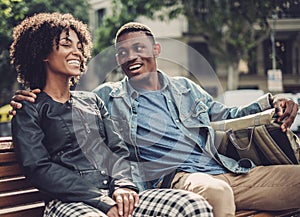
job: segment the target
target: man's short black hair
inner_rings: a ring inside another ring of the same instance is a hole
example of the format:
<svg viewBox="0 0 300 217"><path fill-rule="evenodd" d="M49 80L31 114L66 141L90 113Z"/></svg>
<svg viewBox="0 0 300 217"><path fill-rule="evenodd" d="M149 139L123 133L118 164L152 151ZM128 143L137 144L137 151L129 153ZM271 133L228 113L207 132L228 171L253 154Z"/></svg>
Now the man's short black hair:
<svg viewBox="0 0 300 217"><path fill-rule="evenodd" d="M121 28L117 31L115 39L115 45L116 45L119 38L121 36L127 33L132 32L137 32L141 31L145 33L150 38L153 43L155 43L155 39L153 34L150 28L147 26L143 24L136 22L129 22L120 27Z"/></svg>

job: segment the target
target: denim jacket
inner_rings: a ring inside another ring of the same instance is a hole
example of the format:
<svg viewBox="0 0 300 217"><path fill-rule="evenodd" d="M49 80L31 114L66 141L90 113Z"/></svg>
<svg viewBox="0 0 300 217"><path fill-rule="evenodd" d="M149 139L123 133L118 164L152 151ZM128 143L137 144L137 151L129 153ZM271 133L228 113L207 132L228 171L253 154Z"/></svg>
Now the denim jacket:
<svg viewBox="0 0 300 217"><path fill-rule="evenodd" d="M221 103L216 101L204 90L198 85L189 79L182 77L169 77L161 71L158 71L160 81L163 86L163 93L166 97L168 107L171 116L175 123L180 122L182 123L180 128L183 133L194 141L205 152L230 171L234 173L247 173L255 165L250 161L239 162L218 153L214 144L215 134L209 122L214 121L235 118L259 112L271 108L270 101L271 94L267 94L261 97L255 102L244 107L227 107ZM132 88L126 76L121 82L111 82L105 83L97 87L94 92L102 98L114 122L131 151L131 162L134 181L139 184L143 183L143 187L147 188L143 179L143 172L139 163L139 153L136 142L137 126L137 118L136 109L139 103L135 100L140 94ZM192 128L202 128L206 130L207 134L206 144L199 144L198 135Z"/></svg>

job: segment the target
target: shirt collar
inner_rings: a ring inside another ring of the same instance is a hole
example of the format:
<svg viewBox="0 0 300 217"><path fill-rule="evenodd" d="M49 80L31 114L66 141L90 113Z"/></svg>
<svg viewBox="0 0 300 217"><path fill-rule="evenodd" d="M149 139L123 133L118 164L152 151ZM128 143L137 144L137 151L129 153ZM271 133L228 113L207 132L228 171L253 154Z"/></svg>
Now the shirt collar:
<svg viewBox="0 0 300 217"><path fill-rule="evenodd" d="M158 75L158 78L159 80L162 85L161 91L164 91L169 85L169 80L168 80L166 75L160 70L157 71ZM127 91L131 97L133 99L134 99L138 98L140 94L137 90L133 88L129 81L128 77L126 77L126 85Z"/></svg>

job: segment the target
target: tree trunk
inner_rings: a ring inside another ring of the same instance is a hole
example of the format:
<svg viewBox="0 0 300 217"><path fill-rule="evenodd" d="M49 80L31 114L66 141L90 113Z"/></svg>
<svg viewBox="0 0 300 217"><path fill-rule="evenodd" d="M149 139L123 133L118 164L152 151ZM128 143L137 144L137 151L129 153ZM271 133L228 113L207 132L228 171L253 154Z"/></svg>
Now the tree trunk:
<svg viewBox="0 0 300 217"><path fill-rule="evenodd" d="M239 74L238 69L236 65L237 64L231 64L228 66L228 70L227 85L227 89L230 90L236 90L238 88L239 82Z"/></svg>

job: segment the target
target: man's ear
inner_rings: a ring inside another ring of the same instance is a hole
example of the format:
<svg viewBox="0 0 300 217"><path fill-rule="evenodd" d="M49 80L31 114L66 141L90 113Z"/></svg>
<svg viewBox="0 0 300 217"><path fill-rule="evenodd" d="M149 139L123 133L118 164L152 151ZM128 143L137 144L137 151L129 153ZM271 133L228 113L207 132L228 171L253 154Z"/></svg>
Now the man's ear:
<svg viewBox="0 0 300 217"><path fill-rule="evenodd" d="M159 43L155 43L153 47L154 56L157 58L159 55L161 51L161 47Z"/></svg>
<svg viewBox="0 0 300 217"><path fill-rule="evenodd" d="M117 64L120 65L120 60L119 62L118 54L115 55L115 56Z"/></svg>

